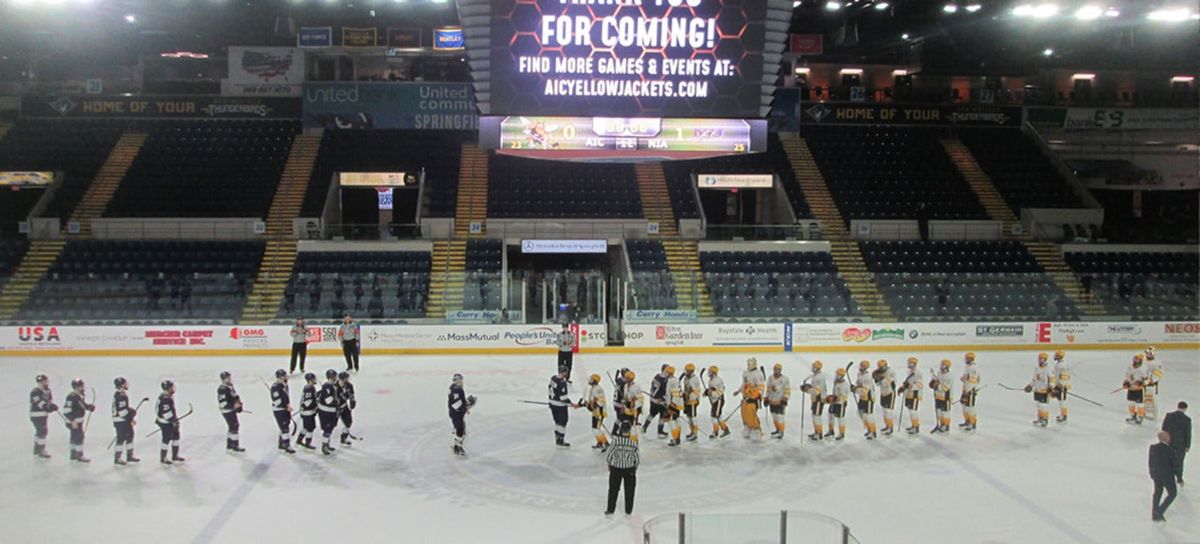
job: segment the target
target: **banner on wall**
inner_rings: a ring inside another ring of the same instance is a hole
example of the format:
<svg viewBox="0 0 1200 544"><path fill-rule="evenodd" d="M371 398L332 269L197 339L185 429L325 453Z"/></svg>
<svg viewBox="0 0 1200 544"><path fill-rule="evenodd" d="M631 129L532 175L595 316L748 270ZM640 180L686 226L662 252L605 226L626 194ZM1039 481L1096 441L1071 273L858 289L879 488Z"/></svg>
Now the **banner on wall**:
<svg viewBox="0 0 1200 544"><path fill-rule="evenodd" d="M332 47L333 43L333 31L332 27L327 26L323 27L301 27L297 35L297 46L303 48L325 48Z"/></svg>
<svg viewBox="0 0 1200 544"><path fill-rule="evenodd" d="M248 47L230 46L228 50L228 78L232 83L249 84L281 84L298 85L303 82L305 75L305 53L298 48L282 47Z"/></svg>
<svg viewBox="0 0 1200 544"><path fill-rule="evenodd" d="M1038 128L1060 128L1074 130L1182 130L1195 131L1200 130L1200 113L1195 109L1169 108L1029 108L1028 113L1029 122Z"/></svg>
<svg viewBox="0 0 1200 544"><path fill-rule="evenodd" d="M342 47L372 47L377 45L377 29L373 27L365 28L342 27Z"/></svg>
<svg viewBox="0 0 1200 544"><path fill-rule="evenodd" d="M260 96L277 97L300 97L303 87L299 84L281 84L235 83L223 78L220 82L222 96L231 97L256 97Z"/></svg>
<svg viewBox="0 0 1200 544"><path fill-rule="evenodd" d="M0 171L0 186L9 187L45 187L51 184L54 178L54 173L47 171Z"/></svg>
<svg viewBox="0 0 1200 544"><path fill-rule="evenodd" d="M465 39L462 27L442 27L434 29L433 49L437 51L456 51L465 49Z"/></svg>
<svg viewBox="0 0 1200 544"><path fill-rule="evenodd" d="M910 105L822 102L801 107L801 124L886 124L903 125L1020 127L1022 122L1022 108L1013 106L961 105L955 106L927 105Z"/></svg>
<svg viewBox="0 0 1200 544"><path fill-rule="evenodd" d="M422 46L422 28L402 28L390 27L386 29L387 46L391 47L410 48L418 48Z"/></svg>
<svg viewBox="0 0 1200 544"><path fill-rule="evenodd" d="M309 83L305 83L303 96L304 126L308 128L347 129L406 129L473 130L478 128L478 117L473 93L469 84L447 83Z"/></svg>
<svg viewBox="0 0 1200 544"><path fill-rule="evenodd" d="M22 117L85 118L215 118L229 119L262 118L299 118L301 113L300 101L293 98L273 97L229 97L192 95L164 96L141 95L135 96L60 96L28 95L21 98Z"/></svg>
<svg viewBox="0 0 1200 544"><path fill-rule="evenodd" d="M819 34L790 34L790 45L789 49L792 54L797 56L806 55L811 56L823 54L823 35Z"/></svg>

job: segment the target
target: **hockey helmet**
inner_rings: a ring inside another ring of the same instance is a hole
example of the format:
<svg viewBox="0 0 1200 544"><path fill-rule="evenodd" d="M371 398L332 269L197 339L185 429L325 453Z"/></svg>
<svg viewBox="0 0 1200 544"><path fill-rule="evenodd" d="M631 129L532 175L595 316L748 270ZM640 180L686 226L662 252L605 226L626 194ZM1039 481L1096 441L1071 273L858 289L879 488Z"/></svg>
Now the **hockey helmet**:
<svg viewBox="0 0 1200 544"><path fill-rule="evenodd" d="M1144 359L1142 355L1143 354L1135 354L1133 358L1133 365L1136 366L1140 366L1142 363Z"/></svg>
<svg viewBox="0 0 1200 544"><path fill-rule="evenodd" d="M1055 352L1054 355L1055 360L1059 360L1060 361L1064 359L1065 357L1065 351L1060 349Z"/></svg>
<svg viewBox="0 0 1200 544"><path fill-rule="evenodd" d="M41 383L48 383L49 379L47 375L43 374L40 374L35 377L35 382L40 384Z"/></svg>
<svg viewBox="0 0 1200 544"><path fill-rule="evenodd" d="M1148 346L1145 350L1145 358L1147 359L1154 360L1156 353L1156 348L1153 346Z"/></svg>
<svg viewBox="0 0 1200 544"><path fill-rule="evenodd" d="M452 382L453 384L461 386L463 382L463 375L459 373L457 373L452 376Z"/></svg>
<svg viewBox="0 0 1200 544"><path fill-rule="evenodd" d="M589 380L589 384L594 385L599 384L601 379L599 374L594 373L590 375Z"/></svg>
<svg viewBox="0 0 1200 544"><path fill-rule="evenodd" d="M715 365L713 365L708 368L708 372L710 375L714 375L718 374L719 370L719 368Z"/></svg>
<svg viewBox="0 0 1200 544"><path fill-rule="evenodd" d="M277 379L279 379L286 378L288 374L284 369L277 369L274 374Z"/></svg>
<svg viewBox="0 0 1200 544"><path fill-rule="evenodd" d="M877 368L879 369L883 369L887 368L888 364L887 360L883 359L880 359L877 363Z"/></svg>
<svg viewBox="0 0 1200 544"><path fill-rule="evenodd" d="M625 379L626 383L628 383L634 381L636 376L634 372L631 370L626 370L624 374Z"/></svg>
<svg viewBox="0 0 1200 544"><path fill-rule="evenodd" d="M170 380L165 380L161 382L161 389L164 391L169 391L175 388L175 384Z"/></svg>
<svg viewBox="0 0 1200 544"><path fill-rule="evenodd" d="M916 368L918 364L918 359L915 357L909 357L907 360L907 364L908 368Z"/></svg>
<svg viewBox="0 0 1200 544"><path fill-rule="evenodd" d="M676 371L675 367L668 364L664 370L665 375L669 377L673 377L675 375L675 371Z"/></svg>
<svg viewBox="0 0 1200 544"><path fill-rule="evenodd" d="M870 362L867 360L861 360L859 364L859 368L860 372L865 372L869 370L870 368Z"/></svg>
<svg viewBox="0 0 1200 544"><path fill-rule="evenodd" d="M944 359L940 361L941 367L948 370L951 366L952 362L948 359Z"/></svg>
<svg viewBox="0 0 1200 544"><path fill-rule="evenodd" d="M342 381L344 381L349 380L350 376L349 372L343 371L339 373L338 372L337 378Z"/></svg>
<svg viewBox="0 0 1200 544"><path fill-rule="evenodd" d="M227 371L222 371L219 375L219 379L223 382L228 381L231 377L231 373Z"/></svg>
<svg viewBox="0 0 1200 544"><path fill-rule="evenodd" d="M975 362L976 356L974 352L967 352L964 356L964 360L967 364L971 364Z"/></svg>
<svg viewBox="0 0 1200 544"><path fill-rule="evenodd" d="M684 369L686 373L691 374L695 372L696 367L694 363L687 363L684 368Z"/></svg>
<svg viewBox="0 0 1200 544"><path fill-rule="evenodd" d="M317 377L314 373L310 372L307 372L304 377L306 381L311 383L316 381Z"/></svg>
<svg viewBox="0 0 1200 544"><path fill-rule="evenodd" d="M1039 365L1043 365L1047 362L1048 358L1048 354L1044 352L1038 354L1038 363Z"/></svg>
<svg viewBox="0 0 1200 544"><path fill-rule="evenodd" d="M757 369L758 365L757 358L751 357L746 360L747 368L749 370L753 370Z"/></svg>
<svg viewBox="0 0 1200 544"><path fill-rule="evenodd" d="M843 378L846 376L846 372L845 368L840 368L840 367L836 369L835 374L838 378Z"/></svg>
<svg viewBox="0 0 1200 544"><path fill-rule="evenodd" d="M127 385L127 380L122 377L116 377L114 380L114 387L121 388Z"/></svg>
<svg viewBox="0 0 1200 544"><path fill-rule="evenodd" d="M821 361L817 360L812 363L811 367L814 372L820 371L823 367L823 363Z"/></svg>
<svg viewBox="0 0 1200 544"><path fill-rule="evenodd" d="M336 379L338 374L336 370L332 369L328 369L325 373L325 377L330 380Z"/></svg>
<svg viewBox="0 0 1200 544"><path fill-rule="evenodd" d="M773 371L777 372L782 371L783 367L782 363L777 363L773 365Z"/></svg>
<svg viewBox="0 0 1200 544"><path fill-rule="evenodd" d="M76 378L71 381L71 388L74 390L78 390L83 388L85 384L81 378Z"/></svg>

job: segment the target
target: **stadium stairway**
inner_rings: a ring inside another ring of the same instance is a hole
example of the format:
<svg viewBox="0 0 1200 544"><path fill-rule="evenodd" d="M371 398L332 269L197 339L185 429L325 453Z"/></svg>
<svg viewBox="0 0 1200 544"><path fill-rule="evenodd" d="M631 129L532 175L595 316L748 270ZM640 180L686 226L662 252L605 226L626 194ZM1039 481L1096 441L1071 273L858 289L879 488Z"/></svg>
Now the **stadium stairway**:
<svg viewBox="0 0 1200 544"><path fill-rule="evenodd" d="M884 320L894 320L893 313L867 269L859 245L851 239L845 221L805 140L794 133L780 132L780 139L804 196L815 218L819 220L826 239L830 240L832 258L855 300L866 315L875 319Z"/></svg>
<svg viewBox="0 0 1200 544"><path fill-rule="evenodd" d="M1060 247L1054 243L1042 242L1024 241L1024 245L1055 283L1072 300L1085 316L1105 316L1105 309L1102 303L1092 294L1085 291L1075 272L1065 261Z"/></svg>
<svg viewBox="0 0 1200 544"><path fill-rule="evenodd" d="M276 316L286 287L291 277L297 255L298 244L292 234L292 219L299 215L322 139L320 135L302 135L294 138L266 220L267 242L254 284L243 309L241 322L245 324L265 324Z"/></svg>
<svg viewBox="0 0 1200 544"><path fill-rule="evenodd" d="M658 233L650 237L660 239L667 257L668 269L676 287L676 300L680 308L696 308L699 316L710 317L715 314L707 285L702 275L697 242L680 240L677 223L661 162L635 164L635 174L645 219L658 224ZM695 284L695 289L685 288Z"/></svg>
<svg viewBox="0 0 1200 544"><path fill-rule="evenodd" d="M11 320L27 301L30 294L45 275L47 271L58 258L66 243L62 240L41 240L33 241L15 271L12 277L0 291L0 320Z"/></svg>
<svg viewBox="0 0 1200 544"><path fill-rule="evenodd" d="M431 259L432 264L426 315L432 318L444 318L447 311L462 309L466 256L467 238L482 238L486 236L486 226L488 199L488 154L473 143L464 143L461 147L461 157L453 236L452 240L434 241ZM471 223L479 223L482 228L477 232L471 233Z"/></svg>
<svg viewBox="0 0 1200 544"><path fill-rule="evenodd" d="M1013 235L1012 227L1019 221L991 179L984 171L965 144L957 139L942 139L941 143L946 152L984 207L990 218L1002 222L1004 236L1009 239L1022 239L1021 235Z"/></svg>
<svg viewBox="0 0 1200 544"><path fill-rule="evenodd" d="M72 212L70 220L80 223L79 236L90 236L92 228L91 220L101 217L104 213L130 167L139 153L147 138L147 133L127 133L122 135L97 173L79 203Z"/></svg>

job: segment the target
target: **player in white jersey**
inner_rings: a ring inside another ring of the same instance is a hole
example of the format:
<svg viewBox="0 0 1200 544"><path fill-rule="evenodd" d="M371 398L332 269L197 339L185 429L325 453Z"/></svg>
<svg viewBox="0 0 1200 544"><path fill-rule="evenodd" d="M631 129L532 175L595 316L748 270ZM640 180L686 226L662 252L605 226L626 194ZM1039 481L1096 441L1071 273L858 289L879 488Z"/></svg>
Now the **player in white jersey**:
<svg viewBox="0 0 1200 544"><path fill-rule="evenodd" d="M675 376L676 368L669 365L666 369L666 389L664 397L666 403L663 415L663 420L670 429L670 437L669 446L679 446L682 433L680 419L683 409L683 397L679 379Z"/></svg>
<svg viewBox="0 0 1200 544"><path fill-rule="evenodd" d="M877 438L877 428L874 415L875 391L875 383L870 370L870 361L862 360L859 364L857 377L855 383L858 413L866 429L864 435L869 441Z"/></svg>
<svg viewBox="0 0 1200 544"><path fill-rule="evenodd" d="M766 385L766 399L775 430L771 434L772 438L780 439L784 438L786 408L791 394L790 379L782 374L782 364L776 363L773 367L772 375L768 377Z"/></svg>
<svg viewBox="0 0 1200 544"><path fill-rule="evenodd" d="M908 357L907 364L909 373L900 387L899 392L904 395L904 407L910 411L910 425L906 430L907 434L914 435L920 432L920 426L919 407L923 390L923 376L918 367L918 361L916 357Z"/></svg>
<svg viewBox="0 0 1200 544"><path fill-rule="evenodd" d="M878 387L880 398L880 404L882 411L885 425L882 434L891 435L895 428L894 411L897 389L895 372L888 366L887 360L880 359L877 363L877 368L872 373L872 378Z"/></svg>
<svg viewBox="0 0 1200 544"><path fill-rule="evenodd" d="M681 380L681 386L683 389L683 398L684 404L683 413L687 420L689 428L689 433L686 438L689 441L695 441L697 437L698 426L696 420L700 398L703 393L703 388L701 380L695 371L696 367L692 362L685 365L685 372Z"/></svg>
<svg viewBox="0 0 1200 544"><path fill-rule="evenodd" d="M1157 418L1157 407L1156 400L1158 392L1158 386L1164 375L1164 370L1160 360L1156 359L1156 348L1153 346L1149 346L1144 350L1145 370L1147 374L1148 381L1143 391L1143 401L1145 409L1145 418L1153 420Z"/></svg>
<svg viewBox="0 0 1200 544"><path fill-rule="evenodd" d="M1144 359L1142 354L1136 354L1133 358L1131 367L1126 372L1122 387L1126 392L1129 413L1130 417L1126 419L1127 423L1142 425L1145 414L1144 396L1145 386L1150 380L1150 376L1143 364Z"/></svg>
<svg viewBox="0 0 1200 544"><path fill-rule="evenodd" d="M764 388L764 381L763 372L759 369L756 358L748 358L747 363L747 370L743 372L743 380L741 389L735 395L742 395L741 412L744 425L743 432L744 438L750 438L752 432L756 432L758 436L762 436L762 430L758 415Z"/></svg>
<svg viewBox="0 0 1200 544"><path fill-rule="evenodd" d="M1051 377L1052 383L1051 396L1059 402L1060 414L1055 418L1057 423L1066 423L1068 416L1067 399L1071 386L1070 370L1065 361L1065 352L1062 350L1057 350L1054 355L1055 363L1052 370Z"/></svg>
<svg viewBox="0 0 1200 544"><path fill-rule="evenodd" d="M946 433L950 432L952 387L951 363L950 359L943 359L936 374L931 379L930 385L935 401L935 413L937 425L930 433Z"/></svg>
<svg viewBox="0 0 1200 544"><path fill-rule="evenodd" d="M977 422L976 403L980 380L980 376L976 366L976 358L974 353L969 352L964 355L965 368L963 373L960 377L961 384L961 395L960 400L964 421L958 426L967 432L975 430Z"/></svg>
<svg viewBox="0 0 1200 544"><path fill-rule="evenodd" d="M813 440L820 440L824 438L823 428L821 420L828 391L826 378L822 371L823 363L819 360L812 363L812 373L805 383L801 385L801 391L812 396L810 408L813 418L814 432L808 437Z"/></svg>
<svg viewBox="0 0 1200 544"><path fill-rule="evenodd" d="M606 451L608 446L607 435L604 428L604 421L606 416L605 407L606 402L605 393L600 383L600 375L592 374L589 378L588 387L583 398L578 404L587 408L592 415L591 426L596 442L592 449L598 449L602 452Z"/></svg>
<svg viewBox="0 0 1200 544"><path fill-rule="evenodd" d="M1037 408L1037 419L1032 422L1034 425L1045 427L1048 422L1048 405L1051 382L1051 370L1047 367L1048 355L1045 353L1039 353L1038 358L1037 367L1031 381L1024 387L1024 391L1028 393L1032 392Z"/></svg>
<svg viewBox="0 0 1200 544"><path fill-rule="evenodd" d="M835 372L835 379L826 401L829 405L828 419L829 423L829 429L824 436L833 436L835 424L838 431L835 440L839 441L845 439L845 416L851 392L851 388L847 378L846 368L837 368Z"/></svg>
<svg viewBox="0 0 1200 544"><path fill-rule="evenodd" d="M632 422L630 430L630 437L636 444L638 431L638 419L642 411L643 403L643 392L640 387L635 382L635 373L631 370L627 370L625 374L625 382L623 395L624 411L624 418Z"/></svg>
<svg viewBox="0 0 1200 544"><path fill-rule="evenodd" d="M718 433L722 436L728 436L730 432L727 425L722 416L725 403L725 385L723 379L719 375L719 368L715 365L708 367L709 378L705 394L710 403L710 415L713 421L712 426L712 432L709 436L710 439L718 438Z"/></svg>

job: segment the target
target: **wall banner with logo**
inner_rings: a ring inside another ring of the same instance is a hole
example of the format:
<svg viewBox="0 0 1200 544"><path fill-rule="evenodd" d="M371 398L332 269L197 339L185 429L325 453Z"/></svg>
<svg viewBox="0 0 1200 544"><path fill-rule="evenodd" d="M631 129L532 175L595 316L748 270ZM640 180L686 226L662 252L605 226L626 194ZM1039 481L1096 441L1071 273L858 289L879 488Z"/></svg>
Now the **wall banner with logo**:
<svg viewBox="0 0 1200 544"><path fill-rule="evenodd" d="M377 45L377 29L373 27L365 28L342 27L342 47L372 47Z"/></svg>
<svg viewBox="0 0 1200 544"><path fill-rule="evenodd" d="M386 29L387 35L387 47L412 48L418 48L422 46L422 38L423 33L421 28L402 28L390 27Z"/></svg>
<svg viewBox="0 0 1200 544"><path fill-rule="evenodd" d="M302 83L305 77L305 52L297 48L283 47L246 47L230 46L228 50L228 78L232 83L249 84L281 84L298 85Z"/></svg>
<svg viewBox="0 0 1200 544"><path fill-rule="evenodd" d="M1020 127L1022 122L1022 111L1021 107L974 105L946 106L936 105L909 105L821 102L801 106L800 119L802 124L838 124L847 125L860 124L869 125L888 124L899 125Z"/></svg>
<svg viewBox="0 0 1200 544"><path fill-rule="evenodd" d="M455 51L465 49L465 39L462 27L443 27L434 29L433 49L439 51Z"/></svg>
<svg viewBox="0 0 1200 544"><path fill-rule="evenodd" d="M297 35L297 46L303 48L325 48L332 47L333 43L333 31L332 27L327 26L323 27L301 27Z"/></svg>
<svg viewBox="0 0 1200 544"><path fill-rule="evenodd" d="M0 186L9 187L45 187L51 184L54 178L54 173L47 171L0 171Z"/></svg>
<svg viewBox="0 0 1200 544"><path fill-rule="evenodd" d="M473 93L469 84L447 83L320 83L310 82L305 84L303 96L305 127L333 129L406 129L473 130L478 129L478 117Z"/></svg>
<svg viewBox="0 0 1200 544"><path fill-rule="evenodd" d="M28 95L21 98L22 117L82 118L167 118L260 119L269 118L278 119L299 118L301 113L300 101L294 98L272 97L232 97L189 95L167 96L148 95L132 96L90 96L84 95L62 96Z"/></svg>

